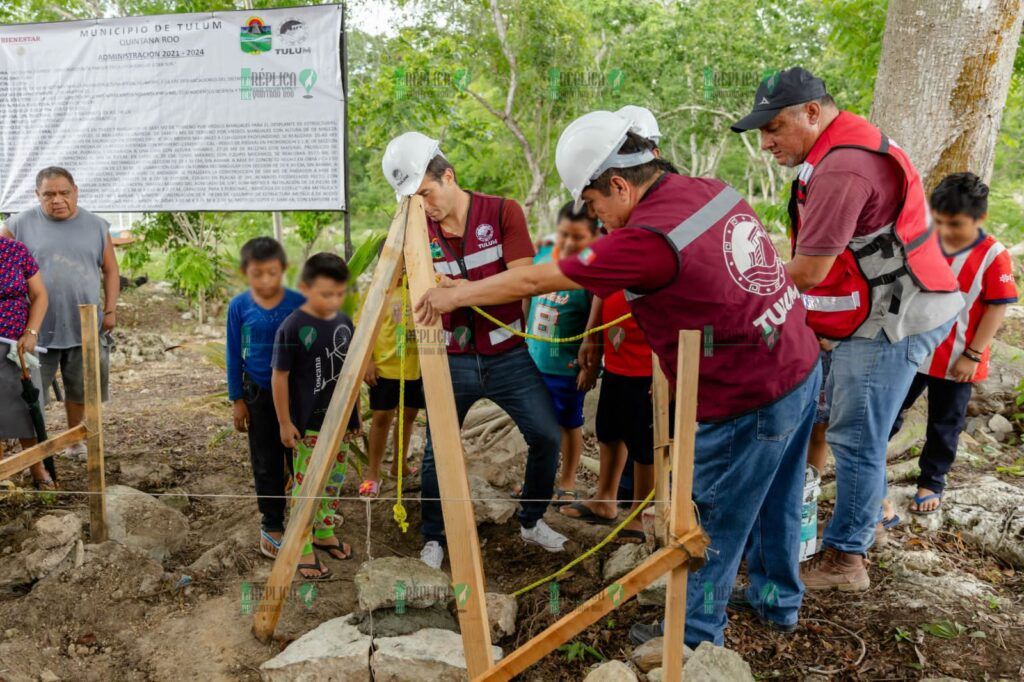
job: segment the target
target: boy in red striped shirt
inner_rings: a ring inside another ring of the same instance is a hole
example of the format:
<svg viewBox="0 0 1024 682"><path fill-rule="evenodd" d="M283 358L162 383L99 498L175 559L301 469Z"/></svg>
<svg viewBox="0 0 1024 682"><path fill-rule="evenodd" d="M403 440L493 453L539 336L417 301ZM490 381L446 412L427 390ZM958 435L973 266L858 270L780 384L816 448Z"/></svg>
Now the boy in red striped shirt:
<svg viewBox="0 0 1024 682"><path fill-rule="evenodd" d="M920 473L917 492L910 508L911 513L930 514L939 509L945 484L945 475L953 464L974 382L983 381L988 375L989 345L1003 321L1007 305L1018 300L1011 259L1004 246L981 228L987 214L988 187L973 173L955 173L944 178L934 190L930 199L932 215L944 254L959 282L966 304L956 319L949 335L921 365L904 402L892 432L899 431L903 414L927 388L928 394L928 418L925 444L920 455Z"/></svg>

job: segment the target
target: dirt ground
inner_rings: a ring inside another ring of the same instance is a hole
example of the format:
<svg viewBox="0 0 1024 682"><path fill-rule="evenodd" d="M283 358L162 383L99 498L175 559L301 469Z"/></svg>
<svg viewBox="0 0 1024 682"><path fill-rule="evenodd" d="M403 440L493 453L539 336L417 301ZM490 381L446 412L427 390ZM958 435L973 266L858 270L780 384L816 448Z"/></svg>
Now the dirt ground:
<svg viewBox="0 0 1024 682"><path fill-rule="evenodd" d="M153 360L115 366L111 378L111 401L104 406L107 484L125 483L154 494L187 493L190 530L186 544L159 567L140 563L113 543L86 547L86 555L100 557L67 574L37 582L28 593L0 594L0 680L38 680L45 669L66 680L256 680L259 664L276 654L284 643L324 621L356 610L356 597L352 579L361 561L368 557L419 556L418 504L409 502L410 532L402 534L391 519L391 502L342 501L342 536L355 547L356 561L330 563L335 578L316 585L316 597L308 604L290 598L277 631L283 642L261 645L250 633L252 618L243 597L266 580L271 564L256 551L258 519L244 435L232 432L222 370L206 359L199 344L213 338L196 336L194 322L182 321L180 304L173 295L154 296L149 286L126 292L121 322L124 335L159 332L178 347ZM913 679L944 676L975 680L1024 677L1024 572L965 543L954 530L926 531L907 520L888 540L907 549L930 549L992 586L998 602L942 604L933 609L902 609L894 595L902 588L882 562L871 564L872 589L855 595L807 595L799 632L791 636L770 633L749 616L732 616L725 644L743 655L759 678L803 679L814 673L845 679ZM552 555L519 542L516 522L481 526L480 534L488 591L510 592L552 572L601 535L558 519L552 523L572 536L571 555ZM52 510L70 510L88 524L87 497L76 493L86 489L85 464L59 459L64 493L48 504L35 495L13 495L0 502L0 527L17 528ZM627 660L632 649L627 634L631 623L660 619L662 609L629 602L577 638L605 657ZM495 642L508 652L554 621L546 588L520 597L517 635ZM563 611L603 588L598 558L589 559L560 580ZM521 676L525 680L579 680L597 659L590 654L573 660L563 652L553 654ZM224 543L233 548L214 570L198 573L187 568L207 551ZM922 626L944 619L963 625L963 633L949 639L929 634ZM62 409L51 409L46 416L51 433L64 429ZM142 463L155 472L145 480L121 472ZM343 494L354 498L359 480L350 473ZM1007 447L1002 460L1012 463L1020 446ZM823 521L831 510L823 503L818 516ZM593 485L593 477L585 473L583 488ZM595 443L588 442L588 455L596 456Z"/></svg>

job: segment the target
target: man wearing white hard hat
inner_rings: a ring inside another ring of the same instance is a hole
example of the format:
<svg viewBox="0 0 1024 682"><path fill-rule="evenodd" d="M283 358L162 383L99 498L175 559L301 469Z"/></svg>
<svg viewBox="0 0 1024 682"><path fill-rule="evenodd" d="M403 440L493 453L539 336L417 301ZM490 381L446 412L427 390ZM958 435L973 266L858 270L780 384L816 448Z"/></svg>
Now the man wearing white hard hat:
<svg viewBox="0 0 1024 682"><path fill-rule="evenodd" d="M519 519L522 538L551 552L562 552L566 538L549 527L542 518L552 497L561 441L560 431L548 392L522 338L465 307L445 311L443 324L457 410L460 425L474 402L487 397L509 414L529 446ZM530 265L535 254L522 208L514 200L463 190L458 184L454 169L441 152L438 141L417 132L408 132L390 141L382 161L385 176L399 197L417 194L422 198L426 214L434 270L448 282L464 284ZM422 466L422 532L425 542L420 559L437 569L443 561L444 527L432 443L429 433ZM482 307L489 314L517 331L526 328L520 299Z"/></svg>
<svg viewBox="0 0 1024 682"><path fill-rule="evenodd" d="M647 141L630 130L631 124L611 112L595 111L576 120L563 131L556 150L556 167L576 202L586 203L611 232L574 259L514 270L483 281L432 289L414 306L418 319L426 321L460 306L501 303L556 290L584 287L601 297L625 287L633 314L671 382L675 383L679 329L699 329L706 352L700 358L697 414L698 422L693 491L701 522L712 542L705 566L689 577L685 642L694 648L702 641L723 642L726 602L741 600L770 627L787 632L794 630L803 594L798 565L801 509L806 447L814 417L814 401L820 382L817 340L806 324L800 296L756 214L733 188L718 180L667 174L650 151ZM745 557L751 584L744 593L732 594L739 563ZM660 624L634 626L630 637L639 642L662 634Z"/></svg>

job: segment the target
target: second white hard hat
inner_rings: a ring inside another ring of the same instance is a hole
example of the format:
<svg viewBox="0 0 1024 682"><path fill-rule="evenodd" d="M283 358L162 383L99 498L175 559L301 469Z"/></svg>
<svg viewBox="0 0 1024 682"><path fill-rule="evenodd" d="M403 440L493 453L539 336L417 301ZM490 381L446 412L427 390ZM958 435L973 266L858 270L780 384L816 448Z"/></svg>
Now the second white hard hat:
<svg viewBox="0 0 1024 682"><path fill-rule="evenodd" d="M560 177L574 200L574 211L579 211L584 203L580 195L589 184L606 170L613 167L622 168L636 166L654 159L653 153L647 149L632 154L618 154L619 150L633 125L624 118L612 112L599 110L588 113L571 122L562 133L557 143L555 163Z"/></svg>
<svg viewBox="0 0 1024 682"><path fill-rule="evenodd" d="M645 107L634 105L627 105L614 112L621 117L632 123L634 132L648 139L657 144L661 134L656 118L650 110Z"/></svg>
<svg viewBox="0 0 1024 682"><path fill-rule="evenodd" d="M385 150L382 160L382 168L385 177L394 189L398 198L414 194L422 182L429 162L436 156L442 155L438 141L418 132L407 132L392 139Z"/></svg>

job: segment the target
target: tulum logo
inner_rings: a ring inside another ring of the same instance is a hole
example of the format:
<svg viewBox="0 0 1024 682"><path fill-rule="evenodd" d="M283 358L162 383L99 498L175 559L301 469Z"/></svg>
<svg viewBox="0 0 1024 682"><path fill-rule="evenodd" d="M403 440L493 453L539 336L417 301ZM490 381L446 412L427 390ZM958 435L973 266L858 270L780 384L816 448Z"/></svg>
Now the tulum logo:
<svg viewBox="0 0 1024 682"><path fill-rule="evenodd" d="M477 238L480 242L489 242L493 239L494 233L493 226L485 223L478 226L475 231Z"/></svg>
<svg viewBox="0 0 1024 682"><path fill-rule="evenodd" d="M723 252L728 271L735 282L746 291L763 296L769 296L780 290L785 283L785 270L783 264L763 227L757 218L748 214L739 214L732 217L725 227L723 239Z"/></svg>

